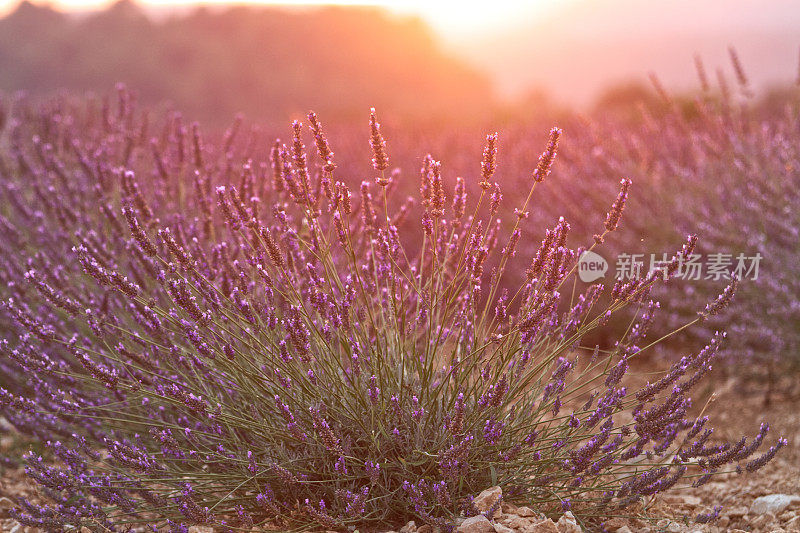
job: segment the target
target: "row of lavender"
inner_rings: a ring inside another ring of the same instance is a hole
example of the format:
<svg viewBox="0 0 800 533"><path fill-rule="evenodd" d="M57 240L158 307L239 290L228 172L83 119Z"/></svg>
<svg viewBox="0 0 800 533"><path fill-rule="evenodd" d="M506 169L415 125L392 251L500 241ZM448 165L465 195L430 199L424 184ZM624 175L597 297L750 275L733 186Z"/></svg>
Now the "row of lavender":
<svg viewBox="0 0 800 533"><path fill-rule="evenodd" d="M800 278L797 274L800 251L800 88L795 88L780 108L769 110L755 106L742 69L738 67L739 94L732 93L721 76L718 92L712 92L699 66L704 90L687 108L682 108L667 96L659 113L642 112L635 125L596 124L580 146L594 146L595 153L567 170L572 175L586 178L572 183L579 192L598 199L593 190L608 191L611 179L622 173L648 189L632 199L630 224L608 255L612 259L640 253L645 273L651 265L651 253L659 257L685 231L696 231L700 237L695 259L686 262L671 294L663 293L676 318L684 320L725 281L737 275L741 280L738 296L728 315L696 330L702 337L721 327L729 330L735 340L727 350L727 363L733 363L740 373L773 379L778 370L800 369ZM624 278L624 268L615 273Z"/></svg>
<svg viewBox="0 0 800 533"><path fill-rule="evenodd" d="M157 124L121 90L117 108L61 99L39 106L15 103L1 133L0 280L4 308L0 400L2 415L22 433L45 445L45 456L26 455L27 473L41 485L45 502L20 501L13 515L22 522L54 531L84 526L97 531L147 524L154 530L185 531L190 524L210 524L225 530L245 530L262 523L341 529L398 523L412 517L449 530L457 516L477 513L469 497L490 485L501 484L505 498L554 513L570 508L584 521L600 520L678 484L704 484L717 471L757 471L786 443L781 439L759 451L769 427L731 444L716 441L705 417L692 415L691 391L710 369L725 334L714 334L704 348L679 360L657 380L633 391L627 386L629 364L657 344L647 333L660 322L651 292L665 283L655 274L607 285L579 285L575 269L582 250L569 245L570 224L559 218L532 253L524 253L537 189L551 171L561 131L556 129L528 177L524 193L505 209L496 179L498 136L488 136L481 165L452 185L438 160L424 157L416 201L396 201L402 174L390 171L389 154L374 113L371 117L372 179L357 185L342 176L316 116L292 125L291 142L262 150L235 126L214 143L172 114ZM617 229L631 182L624 180L594 239L585 244L594 249ZM582 340L621 317L629 325L608 350ZM735 282L689 322L706 323L732 300ZM665 268L673 276L697 242L691 236ZM718 508L696 520L713 520ZM303 146L310 134L316 149Z"/></svg>

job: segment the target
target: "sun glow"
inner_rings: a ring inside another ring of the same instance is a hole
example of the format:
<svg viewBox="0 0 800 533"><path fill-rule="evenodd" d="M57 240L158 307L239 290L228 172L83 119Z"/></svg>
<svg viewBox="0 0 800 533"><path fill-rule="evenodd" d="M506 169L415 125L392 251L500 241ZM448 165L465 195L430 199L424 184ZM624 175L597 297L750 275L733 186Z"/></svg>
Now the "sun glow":
<svg viewBox="0 0 800 533"><path fill-rule="evenodd" d="M470 34L500 29L505 26L511 25L521 16L544 11L557 3L557 0L494 0L490 2L485 0L325 0L321 1L305 0L285 0L281 1L259 0L135 0L140 4L152 8L160 8L181 7L193 5L213 5L217 6L243 4L252 4L299 7L326 5L353 6L379 6L399 14L420 16L444 37L458 39L467 38ZM30 0L35 4L48 4L60 9L71 10L88 10L102 8L112 3L114 0ZM0 15L9 12L17 5L19 0L0 0Z"/></svg>

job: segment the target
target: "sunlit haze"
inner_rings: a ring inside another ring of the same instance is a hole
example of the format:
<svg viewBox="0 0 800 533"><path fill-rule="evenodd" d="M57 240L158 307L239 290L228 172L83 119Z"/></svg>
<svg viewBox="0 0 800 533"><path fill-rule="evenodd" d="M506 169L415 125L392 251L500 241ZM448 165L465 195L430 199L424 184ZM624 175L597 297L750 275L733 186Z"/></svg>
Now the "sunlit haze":
<svg viewBox="0 0 800 533"><path fill-rule="evenodd" d="M203 0L199 2L195 0L139 0L140 4L149 8L162 9L198 4L211 5L231 5L252 3L261 5L292 6L296 7L322 5L359 6L377 6L384 7L394 12L420 16L446 40L460 40L476 32L482 33L497 30L511 25L522 16L529 16L544 12L558 3L557 0L497 0L490 2L478 0L466 1L458 0L337 0L318 2L306 0L268 1L253 1ZM50 2L35 0L34 4L46 4L64 10L82 10L103 8L114 2L107 0L57 0ZM6 14L18 4L18 0L0 0L0 14Z"/></svg>
<svg viewBox="0 0 800 533"><path fill-rule="evenodd" d="M696 90L695 55L701 58L716 79L717 68L730 73L729 47L735 48L743 62L754 89L767 89L792 83L796 74L800 0L735 0L719 1L673 0L664 3L645 0L379 0L131 0L143 8L155 23L202 5L222 13L224 6L255 5L281 8L288 17L311 15L314 8L326 5L376 7L396 16L370 18L374 12L350 26L339 21L315 31L321 40L324 34L338 41L329 51L348 56L357 72L383 72L384 76L373 78L389 85L375 94L390 94L395 86L387 80L385 68L407 68L411 77L420 75L420 61L432 60L431 72L441 73L445 65L470 68L490 85L494 96L511 103L544 97L549 101L570 106L592 106L605 92L632 84L649 87L648 73L655 73L667 89L682 91ZM198 58L234 50L227 41L236 34L246 49L257 41L253 58L272 70L276 65L273 55L279 54L278 39L287 44L301 38L286 26L287 35L259 35L250 39L241 34L242 28L231 22L231 32L214 48L198 54ZM137 69L119 70L130 58L110 54L101 74L94 72L94 61L83 62L92 67L85 78L78 74L74 63L62 62L63 75L55 80L71 77L76 87L98 75L126 79ZM34 5L49 5L61 11L81 14L110 7L116 0L30 0ZM8 88L41 87L41 69L32 63L22 47L13 54L31 77L7 74ZM150 68L150 59L168 57L173 61L183 53L181 43L153 45L141 68ZM58 54L85 45L87 54L95 48L84 37L64 45L56 32L47 35ZM320 66L332 64L319 50L312 55L321 63L312 69L306 62L287 69L288 79L298 79L292 68L319 70ZM10 13L21 0L0 0L0 17ZM361 52L368 47L378 62L367 67ZM342 92L350 95L351 76L342 74ZM395 46L392 62L378 60ZM297 93L304 85L300 83L287 93L298 99ZM391 44L382 52L377 52L378 41ZM289 63L297 58L291 52L282 54ZM426 81L445 91L429 74ZM423 21L432 31L428 31L409 17ZM127 44L141 52L139 40ZM263 89L264 79L252 85ZM20 43L8 41L9 50ZM398 80L408 78L397 71ZM269 19L258 24L269 26ZM153 98L169 94L154 93Z"/></svg>

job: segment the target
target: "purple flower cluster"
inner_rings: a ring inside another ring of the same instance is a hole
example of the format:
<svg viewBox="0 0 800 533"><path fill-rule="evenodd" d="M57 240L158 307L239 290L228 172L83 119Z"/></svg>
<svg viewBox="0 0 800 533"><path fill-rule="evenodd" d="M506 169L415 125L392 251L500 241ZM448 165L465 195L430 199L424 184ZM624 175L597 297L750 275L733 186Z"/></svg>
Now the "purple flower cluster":
<svg viewBox="0 0 800 533"><path fill-rule="evenodd" d="M316 114L309 115L310 131L295 121L288 146L276 140L266 155L256 132L237 122L220 143L173 112L155 122L122 91L118 114L95 108L92 102L59 100L40 108L18 102L0 153L0 284L3 304L0 370L0 412L18 431L46 445L47 454L26 458L28 476L44 487L49 505L20 501L13 515L22 523L52 530L84 525L122 531L135 521L180 532L197 523L231 531L263 524L334 529L369 527L414 517L447 530L471 495L494 483L510 488L507 498L554 512L566 509L588 516L619 508L676 485L689 473L703 475L735 467L751 473L771 459L786 442L781 439L759 457L751 457L766 439L766 424L753 440L712 446L705 420L691 417L691 392L717 358L722 333L696 355L684 357L660 378L633 392L626 386L631 360L642 352L659 305L650 292L665 280L657 275L606 290L600 285L572 289L580 249L569 245L570 224L560 217L529 254L530 199L506 209L497 175L499 136L489 135L478 172L457 179L434 157L423 158L419 202L393 203L404 174L390 170L388 149L374 111L362 146L378 175L378 185L346 181ZM603 352L584 339L627 308L635 314L633 325ZM563 131L554 128L528 184L530 190L549 176ZM631 182L626 180L607 217L603 236L618 227ZM726 306L733 288L703 313L711 318Z"/></svg>

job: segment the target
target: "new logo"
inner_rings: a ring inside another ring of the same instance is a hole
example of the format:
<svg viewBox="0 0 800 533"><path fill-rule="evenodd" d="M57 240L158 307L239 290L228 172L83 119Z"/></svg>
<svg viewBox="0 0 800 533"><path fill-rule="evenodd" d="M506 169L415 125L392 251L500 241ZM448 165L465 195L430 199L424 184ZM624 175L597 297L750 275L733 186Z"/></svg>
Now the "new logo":
<svg viewBox="0 0 800 533"><path fill-rule="evenodd" d="M584 282L590 283L600 278L605 277L605 275L608 270L608 263L603 257L598 254L591 251L585 251L580 257L578 263L578 270L579 278Z"/></svg>

